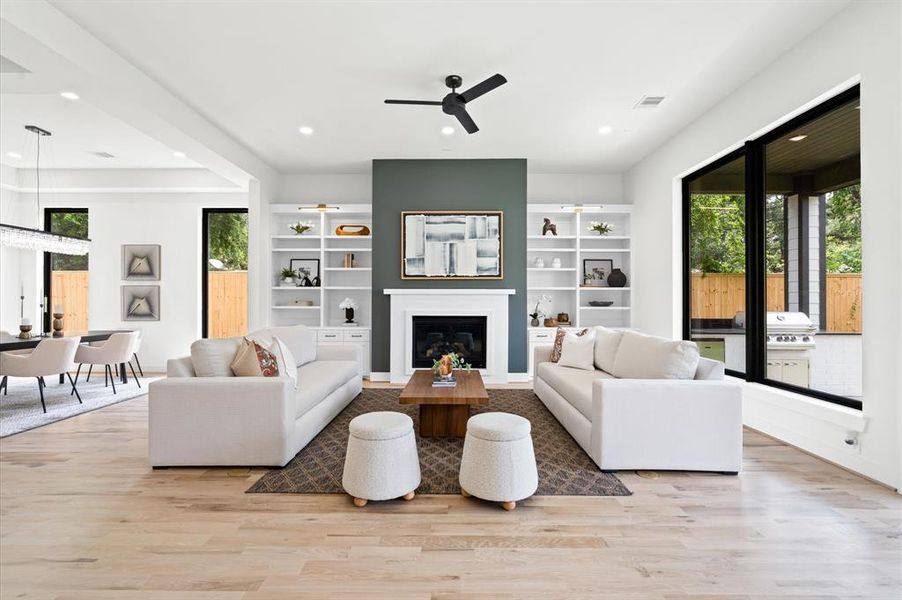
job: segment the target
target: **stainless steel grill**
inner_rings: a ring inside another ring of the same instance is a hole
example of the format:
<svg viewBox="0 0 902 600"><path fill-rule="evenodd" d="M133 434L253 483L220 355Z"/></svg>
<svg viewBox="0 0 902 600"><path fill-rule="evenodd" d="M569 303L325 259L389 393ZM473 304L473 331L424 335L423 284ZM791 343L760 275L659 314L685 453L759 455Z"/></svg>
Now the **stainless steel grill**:
<svg viewBox="0 0 902 600"><path fill-rule="evenodd" d="M766 343L768 349L793 350L809 350L815 347L815 334L817 329L808 316L800 312L768 312L766 323L767 330Z"/></svg>

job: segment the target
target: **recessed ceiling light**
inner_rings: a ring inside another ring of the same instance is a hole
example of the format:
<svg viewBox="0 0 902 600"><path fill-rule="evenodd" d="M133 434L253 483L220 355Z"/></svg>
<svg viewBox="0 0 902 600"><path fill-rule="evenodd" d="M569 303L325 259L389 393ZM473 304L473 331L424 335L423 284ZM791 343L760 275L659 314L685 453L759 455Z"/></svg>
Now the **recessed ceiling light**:
<svg viewBox="0 0 902 600"><path fill-rule="evenodd" d="M801 134L788 138L790 142L797 142L806 139L808 136L805 134Z"/></svg>
<svg viewBox="0 0 902 600"><path fill-rule="evenodd" d="M187 155L183 152L179 151L174 151L173 153L173 157L180 158L185 158L186 156Z"/></svg>
<svg viewBox="0 0 902 600"><path fill-rule="evenodd" d="M17 152L11 151L6 153L8 157L15 159L21 159L22 155Z"/></svg>
<svg viewBox="0 0 902 600"><path fill-rule="evenodd" d="M606 135L611 134L613 130L612 126L608 125L604 125L598 128L598 134L602 135Z"/></svg>
<svg viewBox="0 0 902 600"><path fill-rule="evenodd" d="M77 93L69 91L65 91L60 94L63 98L70 100L79 100L80 97Z"/></svg>
<svg viewBox="0 0 902 600"><path fill-rule="evenodd" d="M444 135L448 136L452 135L455 131L453 127L449 126L445 126L441 128L441 133Z"/></svg>
<svg viewBox="0 0 902 600"><path fill-rule="evenodd" d="M302 126L300 127L299 128L299 133L303 135L308 136L312 135L314 132L313 128L309 126Z"/></svg>

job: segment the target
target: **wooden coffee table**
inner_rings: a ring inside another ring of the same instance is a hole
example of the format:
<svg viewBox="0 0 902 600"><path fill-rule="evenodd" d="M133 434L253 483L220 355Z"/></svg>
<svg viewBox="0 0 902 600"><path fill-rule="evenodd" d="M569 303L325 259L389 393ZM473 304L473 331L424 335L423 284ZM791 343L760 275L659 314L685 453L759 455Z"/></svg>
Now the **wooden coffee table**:
<svg viewBox="0 0 902 600"><path fill-rule="evenodd" d="M457 386L449 388L432 387L433 376L431 370L417 370L401 393L400 404L419 404L419 434L424 437L464 437L471 406L488 404L489 399L479 370L456 372Z"/></svg>

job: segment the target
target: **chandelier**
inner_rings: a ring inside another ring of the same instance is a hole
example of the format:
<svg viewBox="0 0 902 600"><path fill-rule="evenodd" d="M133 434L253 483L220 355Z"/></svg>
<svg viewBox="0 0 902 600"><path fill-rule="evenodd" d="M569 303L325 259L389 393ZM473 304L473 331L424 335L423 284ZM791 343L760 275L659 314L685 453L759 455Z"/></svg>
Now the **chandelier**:
<svg viewBox="0 0 902 600"><path fill-rule="evenodd" d="M38 229L19 226L0 222L0 245L30 250L70 255L84 255L88 253L90 239L72 237ZM38 220L40 217L40 141L42 137L51 136L50 132L34 125L26 125L25 129L36 134L37 138L36 173L36 199L38 211Z"/></svg>

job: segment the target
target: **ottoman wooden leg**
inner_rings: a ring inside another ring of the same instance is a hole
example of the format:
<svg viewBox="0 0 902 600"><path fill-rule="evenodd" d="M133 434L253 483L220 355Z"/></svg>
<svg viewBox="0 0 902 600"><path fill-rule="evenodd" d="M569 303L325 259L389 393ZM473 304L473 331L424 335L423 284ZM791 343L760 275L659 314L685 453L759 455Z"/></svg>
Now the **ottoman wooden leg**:
<svg viewBox="0 0 902 600"><path fill-rule="evenodd" d="M404 500L408 501L412 500L415 496L415 490L413 490L404 495L403 498Z"/></svg>
<svg viewBox="0 0 902 600"><path fill-rule="evenodd" d="M511 511L515 509L516 507L516 502L514 501L507 501L502 503L502 507L507 511Z"/></svg>
<svg viewBox="0 0 902 600"><path fill-rule="evenodd" d="M465 490L466 489L461 488L461 494L464 498L468 498L471 497L471 494Z"/></svg>
<svg viewBox="0 0 902 600"><path fill-rule="evenodd" d="M356 507L363 507L367 504L368 500L361 498L355 498L354 497L353 502Z"/></svg>

